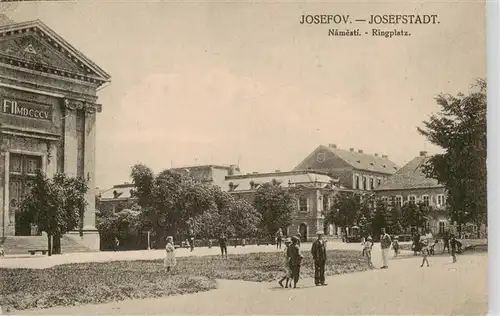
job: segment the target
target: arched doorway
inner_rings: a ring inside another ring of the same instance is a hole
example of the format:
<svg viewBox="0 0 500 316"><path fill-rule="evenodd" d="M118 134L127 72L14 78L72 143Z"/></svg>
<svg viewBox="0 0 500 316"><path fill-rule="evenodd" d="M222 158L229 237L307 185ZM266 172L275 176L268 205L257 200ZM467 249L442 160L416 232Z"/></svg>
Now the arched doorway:
<svg viewBox="0 0 500 316"><path fill-rule="evenodd" d="M303 223L301 225L300 223L299 231L301 235L302 241L307 241L307 235L308 231L307 224Z"/></svg>

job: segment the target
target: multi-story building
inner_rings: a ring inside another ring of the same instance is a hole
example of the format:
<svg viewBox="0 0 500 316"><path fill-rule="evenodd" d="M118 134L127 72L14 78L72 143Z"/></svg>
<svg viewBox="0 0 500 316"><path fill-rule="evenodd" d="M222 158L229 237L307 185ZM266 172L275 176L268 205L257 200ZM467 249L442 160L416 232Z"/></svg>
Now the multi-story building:
<svg viewBox="0 0 500 316"><path fill-rule="evenodd" d="M372 155L364 153L363 150L355 150L351 147L349 150L339 149L334 143L327 146L321 145L310 154L298 165L292 170L311 170L326 173L340 180L341 185L351 189L358 190L370 191L378 187L387 178L392 175L398 170L398 166L385 155L374 154Z"/></svg>
<svg viewBox="0 0 500 316"><path fill-rule="evenodd" d="M437 180L427 177L423 172L422 168L428 160L427 152L422 151L419 156L410 161L393 175L387 178L379 187L375 188L376 194L385 198L390 204L402 206L405 203L417 203L422 202L428 206L432 206L435 211L429 219L428 226L434 233L443 233L449 224L444 210L446 205L446 191L444 186L439 184Z"/></svg>
<svg viewBox="0 0 500 316"><path fill-rule="evenodd" d="M0 120L0 224L2 228L2 237L19 236L29 236L40 235L38 229L22 216L18 203L26 196L37 170L41 170L50 177L56 173L64 173L85 178L88 182L90 188L86 195L87 206L85 210L83 222L83 237L77 232L69 232L66 237L71 238L91 249L99 250L99 235L95 225L95 169L96 115L103 107L97 103L97 91L110 82L110 76L103 70L39 20L20 23L0 19Z"/></svg>
<svg viewBox="0 0 500 316"><path fill-rule="evenodd" d="M237 175L240 174L240 168L236 165L231 165L227 166L221 165L200 165L198 166L191 166L174 168L168 169L174 172L180 172L184 173L201 182L216 185L222 187L226 177L227 176Z"/></svg>
<svg viewBox="0 0 500 316"><path fill-rule="evenodd" d="M100 210L104 210L111 211L115 212L130 207L137 202L137 198L132 195L134 185L130 183L125 183L123 184L115 185L111 188L100 193L98 197Z"/></svg>
<svg viewBox="0 0 500 316"><path fill-rule="evenodd" d="M293 214L292 224L288 227L284 227L284 232L288 235L293 235L300 233L304 240L313 238L319 230L329 235L333 235L337 233L334 224L326 225L325 220L324 212L330 209L331 198L335 191L345 189L339 185L339 181L324 173L312 171L295 171L283 172L277 171L273 173L255 173L243 175L239 175L227 176L221 189L245 199L252 203L254 199L256 190L262 185L266 183L273 183L289 191L292 195L295 201L295 208Z"/></svg>

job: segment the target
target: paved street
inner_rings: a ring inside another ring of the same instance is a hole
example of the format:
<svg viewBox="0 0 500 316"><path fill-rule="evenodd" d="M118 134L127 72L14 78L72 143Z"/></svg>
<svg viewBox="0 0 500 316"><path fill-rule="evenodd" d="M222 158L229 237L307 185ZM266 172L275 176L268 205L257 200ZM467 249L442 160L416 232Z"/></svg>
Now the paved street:
<svg viewBox="0 0 500 316"><path fill-rule="evenodd" d="M222 315L263 314L377 314L382 315L395 314L446 315L483 314L487 313L487 253L459 256L456 264L451 264L451 257L430 257L431 267L420 268L421 257L415 257L390 260L390 267L386 270L377 270L334 276L327 279L328 287L314 287L312 279L301 279L299 289L282 289L275 283L263 283L219 280L219 289L197 294L154 299L132 300L105 304L23 311L17 314L57 315L67 314L106 315L139 314L214 314ZM374 250L374 263L380 267L380 250L377 244Z"/></svg>
<svg viewBox="0 0 500 316"><path fill-rule="evenodd" d="M27 268L42 269L51 267L57 265L69 263L96 262L101 262L127 260L151 260L164 258L165 254L165 250L141 250L139 251L105 252L83 253L74 253L58 255L50 257L40 255L21 257L7 257L0 260L0 268ZM277 251L276 246L261 246L252 245L243 247L228 247L228 254L236 254ZM219 255L220 251L219 247L208 248L205 247L201 248L196 248L193 253L186 249L176 249L176 257L193 256ZM337 241L331 241L327 244L329 249L352 249L361 251L361 245L358 243L344 243ZM311 243L303 243L302 247L304 252L311 248Z"/></svg>

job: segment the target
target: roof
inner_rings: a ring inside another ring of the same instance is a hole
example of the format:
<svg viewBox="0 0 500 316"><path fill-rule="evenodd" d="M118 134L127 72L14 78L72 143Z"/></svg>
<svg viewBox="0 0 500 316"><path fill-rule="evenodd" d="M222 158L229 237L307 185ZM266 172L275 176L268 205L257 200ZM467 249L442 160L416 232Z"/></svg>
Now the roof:
<svg viewBox="0 0 500 316"><path fill-rule="evenodd" d="M134 185L129 183L124 183L126 184L122 184L116 185L111 188L106 190L101 193L101 200L107 200L124 199L128 199L132 198L131 193L131 191L134 187ZM116 192L116 198L114 192Z"/></svg>
<svg viewBox="0 0 500 316"><path fill-rule="evenodd" d="M370 154L353 150L346 150L338 148L327 146L322 146L332 152L340 158L352 166L356 169L382 173L395 173L399 168L396 164L387 158L387 156L377 156Z"/></svg>
<svg viewBox="0 0 500 316"><path fill-rule="evenodd" d="M259 185L267 183L272 183L274 179L282 187L287 188L294 187L301 184L305 185L314 183L321 187L325 187L334 183L338 183L338 180L331 177L324 173L309 171L291 171L287 172L262 173L243 175L227 176L225 181L224 181L222 189L228 191L231 183L235 188L231 192L246 191L256 189L251 187L251 182Z"/></svg>
<svg viewBox="0 0 500 316"><path fill-rule="evenodd" d="M70 59L85 66L88 72L93 73L93 77L99 80L106 82L110 81L111 76L96 64L80 52L80 51L70 44L49 27L39 20L30 21L18 23L15 23L7 17L0 17L0 32L4 35L15 34L28 31L40 34L40 36L57 47L60 51L64 51L68 54Z"/></svg>
<svg viewBox="0 0 500 316"><path fill-rule="evenodd" d="M437 180L427 177L424 173L422 168L431 157L419 156L410 161L393 175L389 176L380 186L375 189L377 191L401 190L430 188L440 188L445 186L439 184Z"/></svg>
<svg viewBox="0 0 500 316"><path fill-rule="evenodd" d="M192 166L173 168L169 169L170 171L179 172L184 172L188 174L193 178L199 181L206 182L210 182L214 181L214 176L212 170L217 169L228 170L228 176L234 167L234 172L239 173L239 169L235 166L215 165L200 165L198 166Z"/></svg>

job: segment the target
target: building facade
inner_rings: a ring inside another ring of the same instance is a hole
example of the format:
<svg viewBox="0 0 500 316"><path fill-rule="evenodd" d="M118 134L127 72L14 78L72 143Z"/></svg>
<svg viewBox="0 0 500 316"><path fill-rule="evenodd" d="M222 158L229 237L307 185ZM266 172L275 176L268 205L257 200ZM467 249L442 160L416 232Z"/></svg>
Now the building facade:
<svg viewBox="0 0 500 316"><path fill-rule="evenodd" d="M326 173L339 180L341 185L349 189L365 191L370 191L380 186L383 181L396 172L399 168L394 162L390 161L387 155L372 154L372 155L364 153L363 150L355 150L351 148L348 150L340 149L334 143L327 146L321 145L310 154L298 165L292 170L311 170Z"/></svg>
<svg viewBox="0 0 500 316"><path fill-rule="evenodd" d="M190 176L194 179L203 183L207 183L221 187L222 187L227 176L237 175L241 174L238 165L231 165L227 166L221 165L199 165L197 166L190 166L174 168L168 170L175 172L180 172Z"/></svg>
<svg viewBox="0 0 500 316"><path fill-rule="evenodd" d="M292 215L292 223L289 227L284 228L286 235L290 236L300 233L304 240L309 240L315 237L319 230L330 236L334 236L337 232L336 228L333 224L325 225L325 212L330 209L332 198L336 191L344 189L339 185L339 181L324 173L309 171L288 171L290 172L257 173L242 175L227 176L222 189L230 193L245 199L251 203L253 202L256 190L262 185L266 183L273 183L289 191L293 197L295 202L295 208Z"/></svg>
<svg viewBox="0 0 500 316"><path fill-rule="evenodd" d="M39 20L22 23L10 23L0 26L0 196L2 237L40 235L37 229L24 220L18 208L19 203L24 197L37 170L41 170L50 177L56 173L64 173L85 178L88 182L87 205L84 215L83 230L85 235L79 236L78 232L67 233L74 239L92 249L99 250L99 236L95 226L95 157L96 115L103 107L97 103L97 91L110 81L110 76L43 23Z"/></svg>
<svg viewBox="0 0 500 316"><path fill-rule="evenodd" d="M111 188L102 192L98 196L99 210L116 212L127 208L131 208L137 201L133 194L134 185L130 183L126 183L115 185Z"/></svg>
<svg viewBox="0 0 500 316"><path fill-rule="evenodd" d="M406 203L416 203L423 202L425 205L433 207L434 211L428 219L428 226L434 234L442 233L447 230L449 224L445 213L446 201L446 191L444 186L439 184L437 180L426 177L422 169L429 158L426 152L422 151L419 155L405 165L393 175L386 179L379 187L375 189L376 194L386 199L390 204L402 206Z"/></svg>

